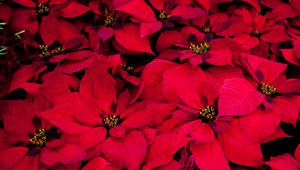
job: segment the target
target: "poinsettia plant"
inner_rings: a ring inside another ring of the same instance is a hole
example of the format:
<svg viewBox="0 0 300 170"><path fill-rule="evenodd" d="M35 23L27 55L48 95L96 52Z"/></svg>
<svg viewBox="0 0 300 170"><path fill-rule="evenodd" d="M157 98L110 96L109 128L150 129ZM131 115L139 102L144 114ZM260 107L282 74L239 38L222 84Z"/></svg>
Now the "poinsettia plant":
<svg viewBox="0 0 300 170"><path fill-rule="evenodd" d="M89 170L123 170L170 170L191 169L209 170L246 169L280 169L295 170L300 169L300 66L300 1L295 0L162 0L12 0L0 0L0 170L20 169Z"/></svg>

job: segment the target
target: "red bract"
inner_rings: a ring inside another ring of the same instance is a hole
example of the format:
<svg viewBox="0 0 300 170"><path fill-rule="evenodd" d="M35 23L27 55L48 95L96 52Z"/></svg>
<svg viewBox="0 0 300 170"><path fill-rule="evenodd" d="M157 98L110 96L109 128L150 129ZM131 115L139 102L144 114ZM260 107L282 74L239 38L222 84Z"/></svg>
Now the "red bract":
<svg viewBox="0 0 300 170"><path fill-rule="evenodd" d="M262 59L258 57L250 55L244 55L247 61L247 66L245 66L248 70L255 82L250 82L243 78L234 79L230 79L225 81L224 85L221 89L220 93L219 108L221 113L227 115L243 115L251 112L255 110L257 106L263 103L266 108L272 108L274 105L279 107L280 110L284 112L285 109L281 108L285 108L289 105L293 105L293 98L289 94L299 91L299 79L288 79L282 74L286 68L286 64L281 64L273 61ZM290 110L288 114L283 114L283 121L287 121L291 123L294 121L295 122L298 116L296 107L294 111Z"/></svg>
<svg viewBox="0 0 300 170"><path fill-rule="evenodd" d="M87 12L89 8L76 2L58 1L60 2L52 1L49 2L45 1L41 1L34 2L30 0L22 1L16 0L15 2L20 4L26 7L25 9L21 9L15 12L13 18L13 24L15 27L15 29L20 31L19 29L23 30L24 29L29 31L30 35L34 35L38 29L43 40L46 45L51 45L58 37L58 33L57 28L60 23L57 17L74 18L82 15ZM40 22L40 25L37 23Z"/></svg>

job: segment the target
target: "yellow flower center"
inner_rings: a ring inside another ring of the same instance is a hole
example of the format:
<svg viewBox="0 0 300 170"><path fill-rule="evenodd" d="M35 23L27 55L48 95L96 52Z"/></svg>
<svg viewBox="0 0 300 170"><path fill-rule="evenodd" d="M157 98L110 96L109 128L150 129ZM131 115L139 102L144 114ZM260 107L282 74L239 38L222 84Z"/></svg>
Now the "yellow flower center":
<svg viewBox="0 0 300 170"><path fill-rule="evenodd" d="M210 33L211 31L210 27L208 27L204 26L203 28L202 26L202 32L205 33Z"/></svg>
<svg viewBox="0 0 300 170"><path fill-rule="evenodd" d="M200 42L202 43L190 43L190 50L194 53L199 54L204 52L204 53L208 51L209 47L208 43L204 42Z"/></svg>
<svg viewBox="0 0 300 170"><path fill-rule="evenodd" d="M39 129L37 133L34 134L32 138L29 139L29 143L37 146L43 146L45 145L47 140L46 133L45 129Z"/></svg>
<svg viewBox="0 0 300 170"><path fill-rule="evenodd" d="M161 12L160 10L159 18L161 21L165 21L168 17L170 17L170 15L168 15L163 9Z"/></svg>
<svg viewBox="0 0 300 170"><path fill-rule="evenodd" d="M212 106L207 106L203 108L199 111L199 114L201 119L206 121L210 120L214 120L217 114L215 108Z"/></svg>
<svg viewBox="0 0 300 170"><path fill-rule="evenodd" d="M119 122L119 116L113 115L110 115L106 116L103 120L105 126L110 129L111 128L115 127Z"/></svg>
<svg viewBox="0 0 300 170"><path fill-rule="evenodd" d="M112 26L115 20L113 16L109 15L106 15L106 17L104 21L104 25L107 26Z"/></svg>
<svg viewBox="0 0 300 170"><path fill-rule="evenodd" d="M46 45L40 45L39 47L40 53L40 57L43 58L50 58L52 56L59 55L57 54L62 54L64 50L62 47L58 47L52 50L49 50L49 47Z"/></svg>
<svg viewBox="0 0 300 170"><path fill-rule="evenodd" d="M48 6L40 3L40 4L37 5L37 10L35 11L39 14L38 15L44 16L49 14L50 10Z"/></svg>
<svg viewBox="0 0 300 170"><path fill-rule="evenodd" d="M273 86L269 84L262 83L259 88L262 93L269 96L274 94L278 93L278 89Z"/></svg>

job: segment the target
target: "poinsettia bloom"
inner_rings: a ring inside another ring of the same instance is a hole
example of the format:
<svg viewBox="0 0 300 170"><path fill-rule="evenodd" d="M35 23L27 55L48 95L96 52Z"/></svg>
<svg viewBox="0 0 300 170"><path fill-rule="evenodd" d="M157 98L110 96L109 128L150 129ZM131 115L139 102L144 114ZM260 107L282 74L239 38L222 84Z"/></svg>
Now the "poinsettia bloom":
<svg viewBox="0 0 300 170"><path fill-rule="evenodd" d="M244 115L249 113L255 110L262 102L266 108L270 108L275 107L281 112L282 116L282 121L290 123L295 124L298 117L298 109L294 107L294 103L293 94L298 93L300 89L299 88L300 79L286 79L285 72L284 72L287 66L286 64L278 63L274 61L268 60L262 58L247 54L243 54L246 62L245 67L253 79L255 81L249 81L244 78L238 78L230 79L226 80L220 92L219 107L220 112L225 115Z"/></svg>
<svg viewBox="0 0 300 170"><path fill-rule="evenodd" d="M49 168L59 163L68 164L85 159L85 154L81 148L72 144L67 144L59 138L62 134L57 129L47 122L39 117L33 107L32 103L27 101L15 100L13 101L6 101L7 105L7 113L2 114L4 125L4 129L1 129L1 139L2 137L0 160L1 168L6 169L22 169L26 168L35 169ZM61 156L66 155L68 156Z"/></svg>
<svg viewBox="0 0 300 170"><path fill-rule="evenodd" d="M286 34L285 25L276 20L267 20L267 16L253 15L248 11L244 9L242 10L236 10L236 15L232 18L233 22L232 26L227 31L228 35L233 35L236 42L241 45L242 49L249 50L255 47L261 43L267 42L274 43L278 43L290 40L290 37Z"/></svg>
<svg viewBox="0 0 300 170"><path fill-rule="evenodd" d="M107 59L110 64L112 68L112 74L115 75L119 74L125 81L127 81L136 86L140 84L140 80L139 77L140 73L143 69L143 66L139 66L133 63L132 64L130 63L135 61L125 61L126 59L119 54L117 54L115 55L109 56Z"/></svg>
<svg viewBox="0 0 300 170"><path fill-rule="evenodd" d="M222 35L222 32L228 28L230 27L232 21L230 21L230 18L229 18L227 13L218 13L209 15L208 14L204 15L199 18L195 19L192 20L192 25L196 27L200 28L203 33L208 34ZM214 35L209 35L212 36Z"/></svg>
<svg viewBox="0 0 300 170"><path fill-rule="evenodd" d="M113 37L114 33L114 29L116 29L123 21L124 16L119 13L115 8L112 1L102 1L100 2L95 0L91 0L90 2L89 0L89 6L96 15L95 22L96 23L97 23L97 36L104 41L105 41ZM100 25L98 25L99 22Z"/></svg>
<svg viewBox="0 0 300 170"><path fill-rule="evenodd" d="M142 162L146 154L146 150L147 144L146 140L141 132L135 130L148 124L151 120L152 112L145 110L147 103L143 102L129 103L131 98L129 92L126 90L118 95L117 94L116 82L113 78L107 71L106 65L96 60L86 73L81 83L79 93L74 93L72 94L70 103L57 106L57 107L50 111L43 113L43 116L48 120L66 133L77 136L81 147L85 149L91 158L104 152L106 158L116 165L130 169L138 169ZM135 163L132 163L131 159L135 159ZM128 147L132 148L129 151Z"/></svg>
<svg viewBox="0 0 300 170"><path fill-rule="evenodd" d="M217 161L219 163L218 167L223 169L227 167L229 170L229 165L219 144L218 143L214 133L218 134L225 130L228 123L225 119L218 115L217 100L221 85L226 78L240 76L242 72L237 70L228 68L220 78L219 80L214 79L212 75L218 75L222 69L210 69L206 76L205 73L198 68L193 68L190 64L186 63L170 69L164 75L164 86L166 87L164 93L170 101L175 102L179 100L179 106L180 110L175 111L170 118L163 123L159 130L160 133L168 133L173 132L182 135L186 135L191 137L191 142L189 148L192 154L186 157L181 159L182 163L185 165L190 161L195 161L197 166L201 168L211 169L210 165ZM205 159L206 156L217 151L218 156L210 157L210 159ZM172 84L176 87L168 86Z"/></svg>
<svg viewBox="0 0 300 170"><path fill-rule="evenodd" d="M179 59L182 61L187 60L194 66L196 66L204 62L214 65L232 65L232 52L230 48L224 47L223 43L221 42L217 39L212 39L211 35L207 35L203 33L196 29L197 28L186 26L188 27L184 27L181 31L184 35L185 37L185 41L181 44L174 44L184 49L176 51L180 52ZM224 40L225 42L228 40Z"/></svg>
<svg viewBox="0 0 300 170"><path fill-rule="evenodd" d="M68 31L68 34L61 34L57 41L50 45L47 45L43 43L31 42L32 46L36 51L31 52L31 56L33 59L33 64L35 67L39 67L40 71L38 72L43 72L49 64L54 63L59 63L58 67L64 72L69 74L83 70L85 68L89 67L93 60L95 55L90 49L86 38L82 36L76 28L71 24L67 22L63 21L65 26L62 26L58 29L63 32Z"/></svg>
<svg viewBox="0 0 300 170"><path fill-rule="evenodd" d="M43 40L46 45L50 45L58 38L59 34L57 30L59 24L64 24L60 22L60 17L67 18L74 18L82 15L89 11L89 8L83 5L76 2L60 1L42 1L44 0L39 1L25 0L26 1L18 0L13 1L25 7L26 8L16 10L13 16L12 23L15 30L19 31L25 29L29 32L29 34L33 36L38 30Z"/></svg>

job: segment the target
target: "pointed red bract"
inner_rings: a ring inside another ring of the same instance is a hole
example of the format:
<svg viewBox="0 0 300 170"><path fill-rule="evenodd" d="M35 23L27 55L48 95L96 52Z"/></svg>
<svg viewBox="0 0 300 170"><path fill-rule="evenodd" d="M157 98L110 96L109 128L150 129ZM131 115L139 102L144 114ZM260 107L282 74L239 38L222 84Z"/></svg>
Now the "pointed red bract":
<svg viewBox="0 0 300 170"><path fill-rule="evenodd" d="M130 170L139 169L142 163L142 162L146 155L147 144L143 136L140 132L136 131L133 131L129 133L123 139L111 138L107 139L103 146L103 152L107 159L120 166L121 167L126 168Z"/></svg>
<svg viewBox="0 0 300 170"><path fill-rule="evenodd" d="M223 116L228 115L244 115L254 111L257 107L257 106L261 104L264 98L263 94L255 89L255 87L245 79L243 78L232 78L234 79L229 79L225 81L223 86L221 87L219 101L219 115Z"/></svg>
<svg viewBox="0 0 300 170"><path fill-rule="evenodd" d="M148 157L147 160L146 167L151 169L156 167L170 163L172 159L174 154L190 140L186 137L181 135L171 134L167 134L163 135L157 136L156 137L149 151Z"/></svg>
<svg viewBox="0 0 300 170"><path fill-rule="evenodd" d="M229 170L230 168L226 158L217 140L215 139L208 143L204 144L200 143L193 143L190 145L190 149L195 158L195 161L197 165L200 169L215 170L223 169L225 170Z"/></svg>
<svg viewBox="0 0 300 170"><path fill-rule="evenodd" d="M153 54L152 50L151 49L148 37L145 37L141 38L140 31L140 26L139 26L135 24L125 24L124 26L119 29L115 30L115 36L116 42L124 48L131 51L138 52L143 52ZM127 42L129 41L130 43Z"/></svg>

